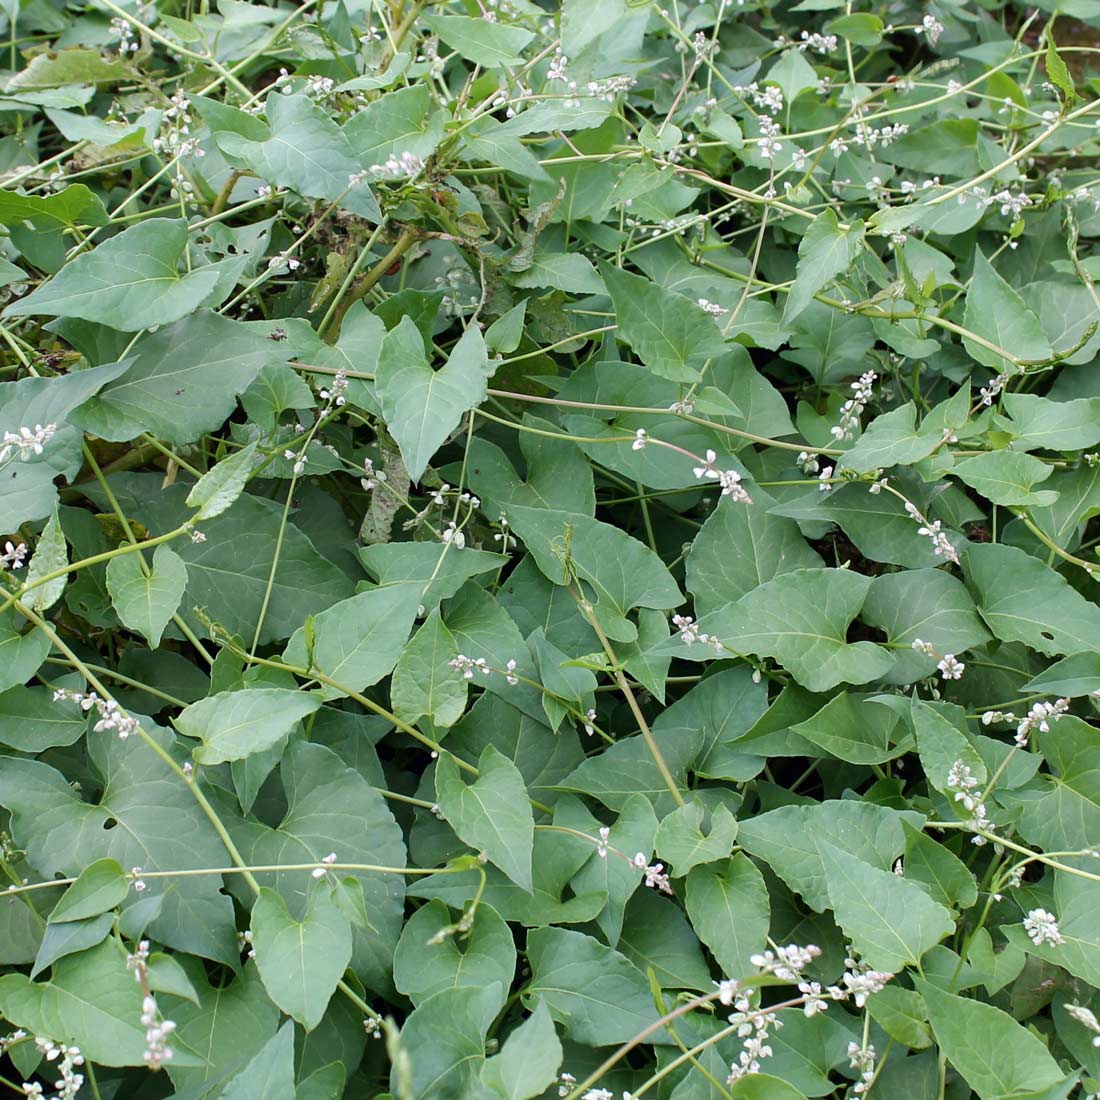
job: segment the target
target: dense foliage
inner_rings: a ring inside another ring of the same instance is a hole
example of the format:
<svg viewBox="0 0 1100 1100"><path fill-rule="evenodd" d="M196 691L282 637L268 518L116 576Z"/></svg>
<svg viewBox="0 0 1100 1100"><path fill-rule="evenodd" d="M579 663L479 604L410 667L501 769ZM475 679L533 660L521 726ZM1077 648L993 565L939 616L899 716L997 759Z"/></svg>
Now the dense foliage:
<svg viewBox="0 0 1100 1100"><path fill-rule="evenodd" d="M1043 0L1031 12L997 1L561 0L310 0L298 5L196 0L0 0L6 70L0 83L0 370L0 1088L12 1096L238 1100L574 1100L851 1097L1049 1100L1100 1093L1100 299L1100 102L1092 75L1100 0Z"/></svg>

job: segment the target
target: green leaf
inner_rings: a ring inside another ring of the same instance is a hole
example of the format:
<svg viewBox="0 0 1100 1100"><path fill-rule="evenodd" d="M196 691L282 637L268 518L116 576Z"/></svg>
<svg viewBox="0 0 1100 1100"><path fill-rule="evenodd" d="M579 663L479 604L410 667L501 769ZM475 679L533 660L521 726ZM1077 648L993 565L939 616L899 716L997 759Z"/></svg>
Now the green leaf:
<svg viewBox="0 0 1100 1100"><path fill-rule="evenodd" d="M158 647L165 628L178 608L187 584L187 567L178 554L165 544L155 548L151 569L142 562L140 551L111 558L106 567L106 583L114 606L124 626L143 635L151 647Z"/></svg>
<svg viewBox="0 0 1100 1100"><path fill-rule="evenodd" d="M925 1002L934 1036L943 1054L982 1100L1009 1100L1046 1089L1064 1080L1064 1076L1042 1040L1003 1011L991 1005L944 992L931 983L917 978L914 984Z"/></svg>
<svg viewBox="0 0 1100 1100"><path fill-rule="evenodd" d="M562 1024L571 1040L593 1046L602 1046L626 1042L658 1020L645 976L620 953L579 932L549 926L529 933L527 950L532 976L522 998L527 1006L544 1001L554 1019ZM659 1030L649 1042L666 1042Z"/></svg>
<svg viewBox="0 0 1100 1100"><path fill-rule="evenodd" d="M928 427L924 424L916 428L916 410L911 401L876 417L864 431L857 441L840 459L840 469L851 470L857 473L866 473L899 465L911 465L930 455L941 442L943 431L938 427Z"/></svg>
<svg viewBox="0 0 1100 1100"><path fill-rule="evenodd" d="M719 805L712 813L708 833L704 835L701 828L704 812L700 803L694 802L684 805L662 819L656 832L655 845L657 855L671 864L672 872L678 877L684 876L695 867L727 858L730 854L737 835L737 822L725 805Z"/></svg>
<svg viewBox="0 0 1100 1100"><path fill-rule="evenodd" d="M852 13L829 21L824 28L827 33L839 35L855 45L871 49L880 42L884 31L884 24L878 16L868 13Z"/></svg>
<svg viewBox="0 0 1100 1100"><path fill-rule="evenodd" d="M45 583L39 583L41 579L65 567L68 563L68 554L66 541L56 508L40 534L32 557L25 582L28 586L37 585L31 592L30 605L36 611L46 611L60 599L68 579L67 575L63 574Z"/></svg>
<svg viewBox="0 0 1100 1100"><path fill-rule="evenodd" d="M860 253L864 234L863 223L858 221L842 228L833 209L829 207L815 217L799 242L796 276L788 294L783 316L783 325L789 325L813 299L815 295L850 268Z"/></svg>
<svg viewBox="0 0 1100 1100"><path fill-rule="evenodd" d="M1057 494L1049 490L1034 491L1034 486L1050 477L1053 470L1049 465L1032 456L1013 451L1001 450L982 454L955 464L951 472L992 503L1007 506L1050 506L1057 498Z"/></svg>
<svg viewBox="0 0 1100 1100"><path fill-rule="evenodd" d="M1050 23L1044 29L1043 35L1046 45L1044 60L1047 76L1050 82L1060 91L1067 106L1071 106L1079 100L1070 70L1059 53Z"/></svg>
<svg viewBox="0 0 1100 1100"><path fill-rule="evenodd" d="M960 760L970 768L979 784L984 784L987 778L987 771L984 763L967 736L941 713L928 704L914 699L911 704L911 711L922 768L930 785L950 799L954 799L955 791L949 786L948 779L952 766Z"/></svg>
<svg viewBox="0 0 1100 1100"><path fill-rule="evenodd" d="M819 844L832 907L837 921L863 959L876 969L896 974L907 964L917 964L926 951L955 930L955 924L947 909L931 899L921 889L889 871L881 870L826 841Z"/></svg>
<svg viewBox="0 0 1100 1100"><path fill-rule="evenodd" d="M320 696L302 691L271 687L258 687L250 690L223 692L194 703L184 709L173 722L183 735L203 741L194 753L195 760L205 765L241 759L271 747L287 736L297 722L316 711L323 704Z"/></svg>
<svg viewBox="0 0 1100 1100"><path fill-rule="evenodd" d="M1073 589L1061 575L1045 566L1043 562L1017 548L1001 544L970 545L965 558L966 573L974 589L981 616L994 634L1004 641L1019 641L1045 655L1100 651L1100 608Z"/></svg>
<svg viewBox="0 0 1100 1100"><path fill-rule="evenodd" d="M499 1054L487 1060L481 1070L480 1083L494 1100L529 1100L540 1095L556 1081L563 1056L562 1047L557 1037L552 1019L545 1003L540 1001L528 1018L510 1033Z"/></svg>
<svg viewBox="0 0 1100 1100"><path fill-rule="evenodd" d="M102 226L108 223L107 213L101 199L84 184L72 184L57 193L40 196L19 194L9 191L0 194L0 224L12 227L28 221L37 232L54 232L79 225L88 226Z"/></svg>
<svg viewBox="0 0 1100 1100"><path fill-rule="evenodd" d="M11 92L63 87L75 84L112 84L128 78L132 70L120 59L111 60L96 49L75 47L56 51L46 51L33 58L27 66L8 80L5 90Z"/></svg>
<svg viewBox="0 0 1100 1100"><path fill-rule="evenodd" d="M777 658L797 681L811 691L822 691L844 682L859 684L881 677L893 665L889 654L871 642L847 642L847 629L860 610L871 579L845 569L802 569L781 575L700 620L702 630L717 637L732 650ZM699 644L686 648L675 638L660 649L684 656L709 649Z"/></svg>
<svg viewBox="0 0 1100 1100"><path fill-rule="evenodd" d="M464 414L484 399L488 379L496 367L488 361L484 341L477 326L469 326L441 369L434 371L424 353L423 342L415 324L407 317L384 338L376 376L376 385L386 424L397 443L411 478L418 482L431 458L462 420Z"/></svg>
<svg viewBox="0 0 1100 1100"><path fill-rule="evenodd" d="M518 64L520 54L535 36L533 32L517 27L462 15L427 15L421 21L448 46L470 61L488 68Z"/></svg>
<svg viewBox="0 0 1100 1100"><path fill-rule="evenodd" d="M867 1000L867 1011L874 1021L880 1025L892 1039L911 1049L921 1050L933 1045L923 999L915 992L896 985L889 985Z"/></svg>
<svg viewBox="0 0 1100 1100"><path fill-rule="evenodd" d="M512 506L508 513L510 523L548 579L560 585L563 579L563 563L557 552L568 550L570 567L577 577L591 587L596 596L594 610L609 637L618 641L634 641L637 636L637 627L625 617L636 606L665 610L678 606L682 596L671 574L656 553L620 529L587 516L544 509Z"/></svg>
<svg viewBox="0 0 1100 1100"><path fill-rule="evenodd" d="M311 648L307 643L305 627L298 629L289 640L283 654L284 660L299 667L309 666L349 689L358 692L380 680L395 668L413 623L420 600L419 591L412 585L396 585L366 591L331 605L312 617L314 640ZM321 698L337 698L342 694L338 689L322 684Z"/></svg>
<svg viewBox="0 0 1100 1100"><path fill-rule="evenodd" d="M968 337L963 336L963 346L975 360L1000 372L1015 372L1018 368L1001 353L1006 352L1018 359L1044 362L1054 354L1035 314L1027 306L1021 297L994 269L981 250L976 249L974 273L966 298L963 325L970 331L996 347L996 351Z"/></svg>
<svg viewBox="0 0 1100 1100"><path fill-rule="evenodd" d="M258 1095L267 1100L296 1100L297 1095L294 1082L294 1025L288 1020L278 1031L256 1054L243 1070L232 1079L225 1091L220 1094L219 1100L247 1100Z"/></svg>
<svg viewBox="0 0 1100 1100"><path fill-rule="evenodd" d="M5 612L0 612L0 688L6 690L11 687L21 685L35 674L52 648L50 639L42 632L27 625L26 620L12 608Z"/></svg>
<svg viewBox="0 0 1100 1100"><path fill-rule="evenodd" d="M745 507L723 498L704 524L692 543L686 566L686 587L693 597L697 615L703 615L737 599L780 574L821 566L822 560L805 542L795 522L773 513L771 499L761 490L753 490L754 506Z"/></svg>
<svg viewBox="0 0 1100 1100"><path fill-rule="evenodd" d="M284 95L276 92L268 95L266 102L266 126L250 135L232 130L221 130L211 121L211 128L218 146L231 162L250 169L271 184L291 189L306 197L339 202L344 208L372 222L381 221L381 213L367 182L352 183L350 177L368 165L359 163L347 136L326 112L304 95Z"/></svg>
<svg viewBox="0 0 1100 1100"><path fill-rule="evenodd" d="M98 802L85 802L60 772L37 760L0 758L0 804L12 811L12 835L43 877L76 877L90 863L103 858L113 858L125 869L138 867L146 871L174 871L223 866L228 853L191 793L158 755L151 751L133 752L133 740L122 741L109 735L88 743L95 783L103 792ZM123 921L133 907L142 905L153 910L144 927L148 935L163 944L224 962L235 962L238 957L231 900L222 893L219 879L206 875L148 878L145 891L123 902ZM165 752L174 747L169 733L143 721L143 728Z"/></svg>
<svg viewBox="0 0 1100 1100"><path fill-rule="evenodd" d="M478 763L479 776L473 784L467 784L450 754L442 754L436 764L436 797L446 820L463 842L483 852L521 888L530 891L532 887L531 865L534 827L532 814L522 776L514 764L489 744L483 752Z"/></svg>
<svg viewBox="0 0 1100 1100"><path fill-rule="evenodd" d="M730 1089L729 1096L734 1100L806 1100L805 1095L792 1085L780 1078L762 1072L743 1077L734 1082Z"/></svg>
<svg viewBox="0 0 1100 1100"><path fill-rule="evenodd" d="M1073 450L1091 446L1100 441L1100 398L1084 398L1066 401L1056 401L1030 394L1003 393L1001 397L1002 406L1011 419L998 417L997 422L1013 435L1015 445L1023 449Z"/></svg>
<svg viewBox="0 0 1100 1100"><path fill-rule="evenodd" d="M66 699L54 701L50 690L44 687L15 686L0 694L0 743L22 752L36 754L53 747L71 745L83 735L87 728L87 717L78 704ZM19 659L13 656L13 672L18 672ZM27 640L33 640L36 635L32 633ZM0 654L4 644L0 640Z"/></svg>
<svg viewBox="0 0 1100 1100"><path fill-rule="evenodd" d="M125 964L125 951L111 938L83 953L63 957L55 963L50 982L34 983L20 973L8 973L0 977L0 1012L9 1024L68 1045L80 1044L81 1051L87 1059L103 1066L144 1066L145 1036L139 1018L141 1014L141 990ZM186 1054L180 1051L180 1062L188 1060Z"/></svg>
<svg viewBox="0 0 1100 1100"><path fill-rule="evenodd" d="M486 1034L500 1004L500 990L491 986L487 988L467 987L444 990L425 1000L406 1018L401 1030L400 1043L407 1060L411 1091L404 1094L412 1100L442 1100L446 1097L469 1096L485 1061L484 1050ZM398 1096L399 1071L396 1066L391 1072L391 1090Z"/></svg>
<svg viewBox="0 0 1100 1100"><path fill-rule="evenodd" d="M901 823L907 819L919 825L923 820L916 814L902 815L896 810L868 802L836 800L818 804L784 806L739 823L739 843L751 855L763 860L813 909L820 912L830 906L830 895L820 844L830 843L877 869L889 870L906 845Z"/></svg>
<svg viewBox="0 0 1100 1100"><path fill-rule="evenodd" d="M924 886L934 900L945 906L967 910L976 903L978 895L977 886L973 874L955 854L923 832L903 821L906 843L903 867L905 876L908 880Z"/></svg>
<svg viewBox="0 0 1100 1100"><path fill-rule="evenodd" d="M618 326L616 336L631 347L642 361L654 374L674 381L689 382L698 381L703 364L726 353L725 341L714 319L693 302L641 276L628 273L608 264L601 264L599 271L612 300Z"/></svg>
<svg viewBox="0 0 1100 1100"><path fill-rule="evenodd" d="M116 860L108 858L95 861L85 867L77 878L67 889L50 914L50 923L60 923L77 921L96 916L118 906L128 896L130 885L121 866Z"/></svg>
<svg viewBox="0 0 1100 1100"><path fill-rule="evenodd" d="M899 719L894 710L874 697L841 691L811 717L790 727L793 732L815 744L826 753L849 763L870 765L883 763L901 752L892 746Z"/></svg>
<svg viewBox="0 0 1100 1100"><path fill-rule="evenodd" d="M222 514L239 498L251 474L257 449L257 442L253 441L215 465L196 482L186 498L187 505L198 510L195 516L196 521L210 519Z"/></svg>
<svg viewBox="0 0 1100 1100"><path fill-rule="evenodd" d="M51 967L58 959L87 950L103 942L111 931L115 923L116 915L110 911L97 916L66 923L48 923L44 931L39 929L41 941L33 961L33 966L29 975L32 980Z"/></svg>
<svg viewBox="0 0 1100 1100"><path fill-rule="evenodd" d="M448 663L459 653L454 637L443 623L436 608L402 651L394 671L391 687L391 702L395 714L407 722L413 722L426 714L435 726L442 728L450 727L461 718L467 701L467 680Z"/></svg>
<svg viewBox="0 0 1100 1100"><path fill-rule="evenodd" d="M427 84L413 84L384 94L353 115L343 126L343 131L358 162L365 167L382 164L392 155L407 153L425 159L435 150L444 134L444 115L440 112L431 110L432 100Z"/></svg>
<svg viewBox="0 0 1100 1100"><path fill-rule="evenodd" d="M251 926L257 965L266 990L276 1005L310 1031L320 1023L330 999L349 964L352 954L352 935L348 920L335 904L328 886L322 883L311 891L305 913L300 921L293 918L283 898L273 890L263 887L252 911Z"/></svg>
<svg viewBox="0 0 1100 1100"><path fill-rule="evenodd" d="M128 440L145 429L172 443L187 443L219 427L235 411L239 394L248 387L265 363L283 359L286 355L260 334L240 323L209 312L201 312L141 339L121 376L109 383L75 412L74 423L107 440Z"/></svg>
<svg viewBox="0 0 1100 1100"><path fill-rule="evenodd" d="M394 985L417 1005L441 990L460 987L499 988L502 999L498 1007L503 1007L504 992L510 988L514 975L517 955L511 932L504 921L491 906L483 903L477 907L469 932L459 929L447 906L442 901L430 901L411 916L403 930L394 955Z"/></svg>
<svg viewBox="0 0 1100 1100"><path fill-rule="evenodd" d="M624 924L617 947L640 971L648 972L651 968L662 988L701 991L711 988L710 966L705 960L698 938L677 903L652 890L638 890L628 904Z"/></svg>
<svg viewBox="0 0 1100 1100"><path fill-rule="evenodd" d="M144 220L71 260L58 274L30 294L6 306L4 316L18 317L41 314L82 319L129 332L177 321L200 306L216 288L220 274L214 265L198 267L182 275L177 268L189 241L186 222L162 217Z"/></svg>
<svg viewBox="0 0 1100 1100"><path fill-rule="evenodd" d="M697 866L687 876L685 903L687 914L696 933L718 962L724 977L740 979L756 971L748 959L766 947L771 915L767 889L760 871L744 853L737 853L724 864Z"/></svg>

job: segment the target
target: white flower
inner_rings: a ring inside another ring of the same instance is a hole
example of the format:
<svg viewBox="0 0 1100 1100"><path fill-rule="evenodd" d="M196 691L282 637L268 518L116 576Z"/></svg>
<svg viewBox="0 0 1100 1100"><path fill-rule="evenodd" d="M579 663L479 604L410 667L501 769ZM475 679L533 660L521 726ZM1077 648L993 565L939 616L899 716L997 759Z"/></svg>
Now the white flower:
<svg viewBox="0 0 1100 1100"><path fill-rule="evenodd" d="M14 570L22 567L26 558L27 548L25 544L21 542L15 545L10 541L6 541L3 552L0 556L0 567Z"/></svg>
<svg viewBox="0 0 1100 1100"><path fill-rule="evenodd" d="M645 428L638 428L635 433L635 437L631 445L633 451L638 451L644 449L647 443L647 433Z"/></svg>
<svg viewBox="0 0 1100 1100"><path fill-rule="evenodd" d="M45 446L57 432L57 424L50 423L46 425L36 424L33 430L23 425L15 432L5 431L0 444L0 464L6 463L14 454L21 461L27 461L33 456L41 455Z"/></svg>
<svg viewBox="0 0 1100 1100"><path fill-rule="evenodd" d="M449 521L442 535L442 541L446 544L453 544L457 549L461 549L465 547L465 537L462 531L458 529L454 521Z"/></svg>
<svg viewBox="0 0 1100 1100"><path fill-rule="evenodd" d="M473 680L475 671L481 672L484 676L490 675L492 671L483 658L472 659L460 653L448 662L450 669L461 672L465 680Z"/></svg>
<svg viewBox="0 0 1100 1100"><path fill-rule="evenodd" d="M961 662L952 654L945 654L942 659L938 662L937 667L944 681L953 680L961 680L965 668L965 664Z"/></svg>
<svg viewBox="0 0 1100 1100"><path fill-rule="evenodd" d="M518 664L515 659L509 659L506 664L505 678L506 682L509 686L514 686L519 683L519 678L514 674Z"/></svg>
<svg viewBox="0 0 1100 1100"><path fill-rule="evenodd" d="M1061 933L1056 917L1051 913L1041 908L1036 908L1028 912L1023 921L1023 925L1029 937L1036 946L1048 943L1053 946L1064 945L1064 939Z"/></svg>
<svg viewBox="0 0 1100 1100"><path fill-rule="evenodd" d="M1100 1022L1092 1011L1086 1007L1073 1004L1065 1004L1064 1008L1072 1017L1093 1033L1092 1043L1093 1047L1100 1047Z"/></svg>
<svg viewBox="0 0 1100 1100"><path fill-rule="evenodd" d="M315 879L319 879L324 877L328 871L329 867L337 861L336 853L334 852L322 858L321 862L322 866L319 866L311 872L311 876Z"/></svg>
<svg viewBox="0 0 1100 1100"><path fill-rule="evenodd" d="M584 715L583 728L586 735L591 737L595 732L595 728L594 724L598 715L594 708L589 708Z"/></svg>
<svg viewBox="0 0 1100 1100"><path fill-rule="evenodd" d="M944 25L930 13L924 15L920 24L914 30L916 34L925 36L930 45L934 45L938 40L944 29Z"/></svg>

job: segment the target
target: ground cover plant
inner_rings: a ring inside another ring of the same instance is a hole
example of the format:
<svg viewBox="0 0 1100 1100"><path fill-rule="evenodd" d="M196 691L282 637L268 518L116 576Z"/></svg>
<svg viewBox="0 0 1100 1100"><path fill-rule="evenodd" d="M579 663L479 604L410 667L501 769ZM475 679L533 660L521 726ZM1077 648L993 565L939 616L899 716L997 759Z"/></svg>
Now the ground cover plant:
<svg viewBox="0 0 1100 1100"><path fill-rule="evenodd" d="M312 0L299 4L2 0L0 99L0 1090L10 1096L211 1100L670 1100L844 1098L1043 1100L1100 1094L1100 398L1098 0L936 2L665 0Z"/></svg>

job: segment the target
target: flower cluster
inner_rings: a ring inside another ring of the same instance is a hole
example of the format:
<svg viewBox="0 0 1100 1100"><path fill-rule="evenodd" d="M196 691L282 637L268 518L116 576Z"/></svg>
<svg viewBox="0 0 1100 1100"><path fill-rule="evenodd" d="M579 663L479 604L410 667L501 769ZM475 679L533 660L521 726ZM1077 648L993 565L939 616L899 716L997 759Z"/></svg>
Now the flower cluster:
<svg viewBox="0 0 1100 1100"><path fill-rule="evenodd" d="M94 732L116 731L120 740L125 740L137 731L139 723L133 718L125 714L114 700L100 698L96 692L83 693L59 688L53 694L54 702L68 700L79 704L85 712L95 709L99 717L94 727Z"/></svg>
<svg viewBox="0 0 1100 1100"><path fill-rule="evenodd" d="M971 816L968 826L977 833L979 831L992 832L996 826L988 818L988 810L982 797L977 790L981 783L962 759L956 761L951 765L946 778L946 787L954 793L954 801L959 802ZM977 846L985 844L987 838L976 834L972 839L972 843Z"/></svg>
<svg viewBox="0 0 1100 1100"><path fill-rule="evenodd" d="M671 887L670 878L661 862L650 865L644 853L638 852L633 858L632 863L634 867L643 871L645 886L656 889L663 893L672 895L673 891Z"/></svg>
<svg viewBox="0 0 1100 1100"><path fill-rule="evenodd" d="M700 631L698 625L691 616L675 615L672 618L672 623L677 628L680 639L686 645L699 644L710 645L718 652L724 652L724 647L720 639L715 636Z"/></svg>
<svg viewBox="0 0 1100 1100"><path fill-rule="evenodd" d="M457 672L461 672L465 680L473 680L475 672L479 672L486 676L491 675L492 670L488 665L484 658L471 658L460 653L448 662L450 668Z"/></svg>
<svg viewBox="0 0 1100 1100"><path fill-rule="evenodd" d="M399 154L391 154L383 163L370 165L369 172L377 178L394 179L416 176L423 170L425 163L422 158L410 152L406 151Z"/></svg>
<svg viewBox="0 0 1100 1100"><path fill-rule="evenodd" d="M930 521L925 518L917 507L910 501L905 501L905 511L914 521L920 524L917 534L930 538L934 555L956 564L961 563L958 554L943 528L940 520Z"/></svg>
<svg viewBox="0 0 1100 1100"><path fill-rule="evenodd" d="M47 1064L56 1063L56 1072L58 1076L53 1085L56 1092L53 1100L73 1100L83 1085L84 1076L76 1070L85 1063L79 1047L62 1045L44 1037L35 1037L35 1045ZM24 1082L22 1088L24 1096L34 1098L45 1098L45 1092L42 1084L35 1082Z"/></svg>
<svg viewBox="0 0 1100 1100"><path fill-rule="evenodd" d="M871 1043L862 1044L850 1040L847 1050L850 1066L859 1072L859 1079L852 1089L853 1095L859 1096L864 1094L870 1089L875 1077L876 1049Z"/></svg>
<svg viewBox="0 0 1100 1100"><path fill-rule="evenodd" d="M1094 1034L1091 1041L1093 1047L1100 1047L1100 1021L1092 1011L1086 1007L1075 1004L1065 1004L1064 1007L1068 1014Z"/></svg>
<svg viewBox="0 0 1100 1100"><path fill-rule="evenodd" d="M10 541L5 541L4 549L0 556L0 568L15 570L21 568L24 564L27 553L27 546L23 543L14 544Z"/></svg>
<svg viewBox="0 0 1100 1100"><path fill-rule="evenodd" d="M140 940L134 952L127 956L126 967L134 972L135 980L140 983L143 994L140 1022L145 1029L145 1041L144 1062L152 1071L160 1070L174 1055L167 1041L176 1028L174 1022L163 1017L149 988L148 962L150 945L148 940Z"/></svg>
<svg viewBox="0 0 1100 1100"><path fill-rule="evenodd" d="M965 670L965 664L957 659L955 655L950 653L939 655L932 643L916 638L911 644L912 649L929 657L938 658L937 667L943 681L960 680Z"/></svg>
<svg viewBox="0 0 1100 1100"><path fill-rule="evenodd" d="M1028 911L1023 921L1023 926L1028 936L1037 947L1045 943L1054 946L1061 946L1065 942L1055 915L1042 908L1038 908Z"/></svg>
<svg viewBox="0 0 1100 1100"><path fill-rule="evenodd" d="M707 450L702 464L693 468L693 473L696 479L704 479L717 480L721 488L721 496L728 496L734 501L747 504L751 503L751 498L741 484L741 475L735 470L718 470L715 465L717 458L716 452L712 450Z"/></svg>
<svg viewBox="0 0 1100 1100"><path fill-rule="evenodd" d="M855 431L860 425L862 414L873 395L873 386L878 377L875 371L867 371L855 382L850 385L854 395L841 406L839 423L829 430L836 440L845 440L851 438Z"/></svg>
<svg viewBox="0 0 1100 1100"><path fill-rule="evenodd" d="M0 444L0 465L6 464L15 456L21 461L28 461L31 457L41 455L45 446L56 433L58 425L50 423L45 425L36 424L33 430L23 425L15 432L5 431Z"/></svg>

